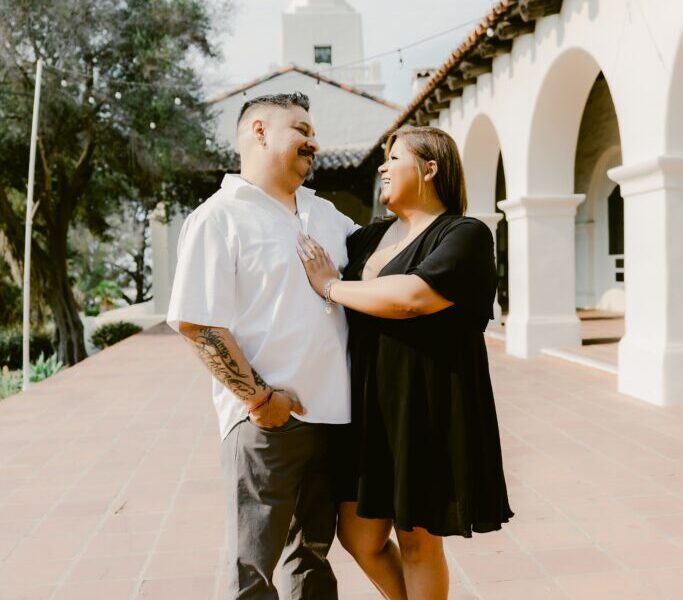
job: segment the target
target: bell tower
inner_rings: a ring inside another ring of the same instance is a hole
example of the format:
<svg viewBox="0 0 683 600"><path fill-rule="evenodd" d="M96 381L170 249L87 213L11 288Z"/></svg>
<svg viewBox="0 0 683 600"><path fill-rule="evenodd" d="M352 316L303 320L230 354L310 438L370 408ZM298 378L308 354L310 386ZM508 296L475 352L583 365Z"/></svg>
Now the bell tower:
<svg viewBox="0 0 683 600"><path fill-rule="evenodd" d="M283 15L283 35L282 64L293 64L329 77L334 80L352 85L370 93L380 95L384 87L381 81L380 63L367 64L362 62L364 54L363 50L362 23L361 15L345 0L292 0Z"/></svg>

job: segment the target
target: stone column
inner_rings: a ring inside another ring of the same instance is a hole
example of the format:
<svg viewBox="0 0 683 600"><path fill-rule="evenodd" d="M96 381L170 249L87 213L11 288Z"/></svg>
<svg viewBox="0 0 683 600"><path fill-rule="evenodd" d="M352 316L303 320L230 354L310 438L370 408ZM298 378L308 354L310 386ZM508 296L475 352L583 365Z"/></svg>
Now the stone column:
<svg viewBox="0 0 683 600"><path fill-rule="evenodd" d="M184 220L182 215L176 213L168 219L164 205L160 203L156 208L150 221L152 254L152 274L154 309L155 314L163 314L167 312L174 275L177 262L177 246L179 234Z"/></svg>
<svg viewBox="0 0 683 600"><path fill-rule="evenodd" d="M621 392L660 406L683 403L683 157L662 156L647 162L613 168L608 171L609 177L619 184L624 198L625 290L625 334L619 346L618 385Z"/></svg>
<svg viewBox="0 0 683 600"><path fill-rule="evenodd" d="M500 213L485 213L481 214L474 214L468 215L480 220L488 226L493 236L494 244L494 256L497 256L496 247L496 236L497 224L504 216ZM494 302L494 317L493 322L500 325L502 312L498 300L497 292Z"/></svg>
<svg viewBox="0 0 683 600"><path fill-rule="evenodd" d="M581 344L580 322L576 314L575 301L575 221L576 207L585 199L583 194L563 196L529 196L501 201L497 205L505 212L508 223L509 311L506 323L506 351L513 355L526 358L539 353L542 348L551 347L576 346Z"/></svg>

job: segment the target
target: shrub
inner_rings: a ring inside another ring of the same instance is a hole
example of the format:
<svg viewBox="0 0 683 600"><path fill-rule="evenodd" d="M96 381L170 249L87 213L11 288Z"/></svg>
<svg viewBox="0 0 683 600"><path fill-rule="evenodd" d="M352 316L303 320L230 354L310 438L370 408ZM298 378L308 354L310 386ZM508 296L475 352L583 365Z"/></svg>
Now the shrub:
<svg viewBox="0 0 683 600"><path fill-rule="evenodd" d="M7 366L9 370L22 369L23 353L22 336L21 332L0 332L0 367ZM41 354L49 356L53 354L54 348L50 337L44 334L32 334L30 340L30 361L36 361Z"/></svg>
<svg viewBox="0 0 683 600"><path fill-rule="evenodd" d="M92 334L91 339L94 346L100 349L110 346L130 336L142 331L141 327L129 322L120 321L104 324L97 328Z"/></svg>
<svg viewBox="0 0 683 600"><path fill-rule="evenodd" d="M21 371L10 371L8 367L4 366L0 371L0 400L16 394L21 390L22 384Z"/></svg>
<svg viewBox="0 0 683 600"><path fill-rule="evenodd" d="M57 354L51 354L47 360L42 352L38 359L30 365L30 383L37 383L55 374L64 368L63 364L57 360ZM21 391L22 385L22 370L11 370L5 365L0 371L0 400L13 395Z"/></svg>
<svg viewBox="0 0 683 600"><path fill-rule="evenodd" d="M62 362L57 360L57 354L52 354L49 358L45 359L44 355L41 353L37 361L31 364L30 375L30 380L33 384L48 378L62 370L63 370L64 366Z"/></svg>

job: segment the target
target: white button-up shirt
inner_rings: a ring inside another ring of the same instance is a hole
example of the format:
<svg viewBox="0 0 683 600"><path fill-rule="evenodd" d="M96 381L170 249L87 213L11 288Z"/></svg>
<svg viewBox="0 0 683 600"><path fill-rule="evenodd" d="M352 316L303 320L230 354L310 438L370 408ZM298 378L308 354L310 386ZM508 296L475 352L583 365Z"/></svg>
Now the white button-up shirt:
<svg viewBox="0 0 683 600"><path fill-rule="evenodd" d="M305 422L339 424L350 422L350 391L347 356L347 326L342 306L334 305L331 315L325 311L325 303L311 287L296 251L298 232L307 233L327 249L339 269L345 267L347 260L346 239L357 227L353 221L338 211L331 202L316 196L314 191L303 187L296 192L298 217L259 188L234 175L225 175L220 190L198 207L186 220L180 233L177 265L167 318L169 325L177 331L180 321L229 329L249 362L269 385L294 392L308 412L298 418ZM248 417L244 403L218 380L213 377L213 399L218 413L221 436L225 437L236 423Z"/></svg>

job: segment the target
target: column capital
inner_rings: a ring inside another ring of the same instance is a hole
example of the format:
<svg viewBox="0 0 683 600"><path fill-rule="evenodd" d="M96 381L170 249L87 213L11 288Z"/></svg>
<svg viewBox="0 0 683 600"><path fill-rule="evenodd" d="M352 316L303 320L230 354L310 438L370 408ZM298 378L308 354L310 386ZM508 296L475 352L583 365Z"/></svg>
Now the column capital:
<svg viewBox="0 0 683 600"><path fill-rule="evenodd" d="M666 155L662 155L650 160L615 167L606 171L609 177L621 186L621 193L623 197L637 195L663 189L683 189L683 157Z"/></svg>
<svg viewBox="0 0 683 600"><path fill-rule="evenodd" d="M543 217L574 217L576 213L576 208L585 198L585 194L558 195L544 194L546 195L524 196L517 198L504 200L497 203L498 207L505 212L507 221L534 216Z"/></svg>
<svg viewBox="0 0 683 600"><path fill-rule="evenodd" d="M502 213L494 212L496 213L477 213L469 214L468 216L475 218L481 221L485 224L491 229L495 229L498 223L503 217Z"/></svg>

